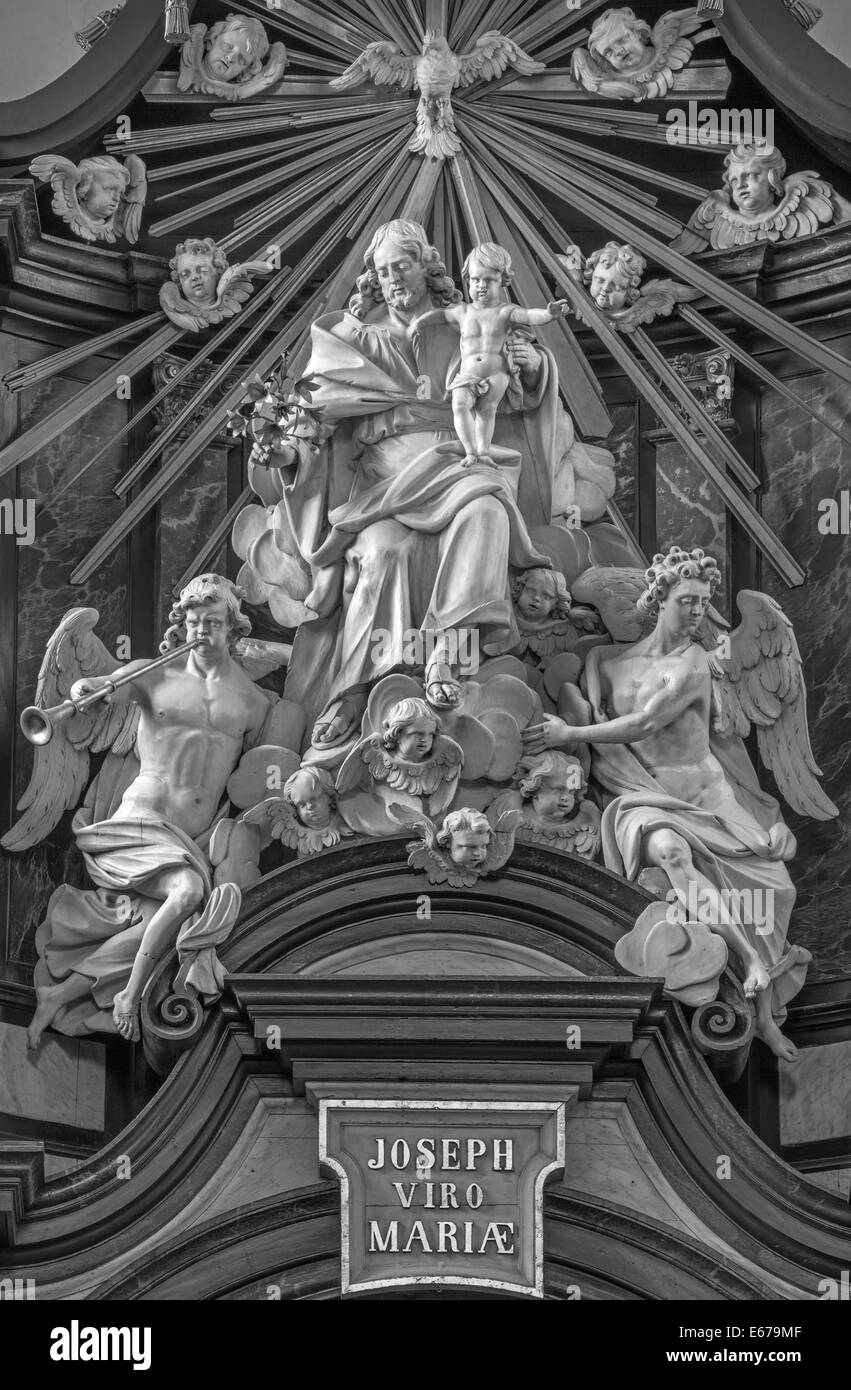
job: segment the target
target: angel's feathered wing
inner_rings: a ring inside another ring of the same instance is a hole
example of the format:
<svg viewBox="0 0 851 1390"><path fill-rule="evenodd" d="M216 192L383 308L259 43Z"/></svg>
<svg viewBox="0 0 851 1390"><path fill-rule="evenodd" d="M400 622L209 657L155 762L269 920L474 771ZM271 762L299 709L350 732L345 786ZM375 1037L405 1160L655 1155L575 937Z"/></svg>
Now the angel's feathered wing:
<svg viewBox="0 0 851 1390"><path fill-rule="evenodd" d="M80 176L77 166L67 159L56 155L44 155L34 158L29 167L29 171L42 182L49 182L53 191L52 210L69 225L75 234L88 241L97 240L95 233L82 215L76 191Z"/></svg>
<svg viewBox="0 0 851 1390"><path fill-rule="evenodd" d="M118 756L126 755L134 746L140 710L136 704L111 706L102 700L58 728L49 743L35 747L31 779L16 808L24 813L1 841L5 849L20 852L40 842L53 830L65 812L76 805L89 779L90 755L110 749ZM74 682L89 677L108 675L120 665L93 631L100 617L95 609L81 608L69 610L51 637L39 673L35 704L46 709L68 698Z"/></svg>
<svg viewBox="0 0 851 1390"><path fill-rule="evenodd" d="M508 809L495 814L492 810L487 813L487 817L493 831L492 837L482 871L483 875L492 872L504 865L514 850L516 835L522 821L522 812L518 809Z"/></svg>
<svg viewBox="0 0 851 1390"><path fill-rule="evenodd" d="M817 231L819 227L833 221L835 213L832 187L812 171L803 171L785 179L785 195L774 211L773 218L774 224L784 239L807 235Z"/></svg>
<svg viewBox="0 0 851 1390"><path fill-rule="evenodd" d="M171 321L186 331L198 332L207 322L206 317L201 317L201 311L193 307L181 294L175 282L168 280L161 285L159 292L159 299L161 307Z"/></svg>
<svg viewBox="0 0 851 1390"><path fill-rule="evenodd" d="M137 240L141 229L142 213L147 192L146 167L144 163L138 156L130 155L123 161L130 176L130 180L121 201L115 219L115 231L133 245Z"/></svg>
<svg viewBox="0 0 851 1390"><path fill-rule="evenodd" d="M369 44L348 68L338 77L331 80L330 86L341 89L357 86L370 79L377 85L393 85L405 89L415 85L417 58L403 54L396 44L388 41L379 41Z"/></svg>
<svg viewBox="0 0 851 1390"><path fill-rule="evenodd" d="M721 737L746 736L755 725L761 758L774 776L781 794L793 810L821 821L838 815L838 809L824 792L817 780L821 775L812 752L807 724L806 693L800 654L790 620L771 596L743 589L736 598L742 621L730 637L730 657L725 659L716 652L709 656L713 679L714 730Z"/></svg>
<svg viewBox="0 0 851 1390"><path fill-rule="evenodd" d="M640 612L635 604L648 587L644 572L637 568L614 566L592 566L572 583L571 589L574 599L599 611L606 629L615 643L635 642L651 630L656 623L653 615Z"/></svg>
<svg viewBox="0 0 851 1390"><path fill-rule="evenodd" d="M436 846L437 827L430 818L401 803L393 802L387 808L390 815L402 827L416 834L418 838L407 843L408 864L413 870L425 872L430 884L440 884L451 880L453 866Z"/></svg>
<svg viewBox="0 0 851 1390"><path fill-rule="evenodd" d="M207 26L203 24L191 25L189 39L182 45L180 57L180 66L177 84L179 90L184 92L190 90L196 77L203 55L204 41Z"/></svg>
<svg viewBox="0 0 851 1390"><path fill-rule="evenodd" d="M509 65L525 76L532 75L545 70L546 65L531 58L516 42L497 31L490 31L478 38L474 49L467 54L457 55L458 69L456 85L466 86L479 79L492 80L502 75Z"/></svg>
<svg viewBox="0 0 851 1390"><path fill-rule="evenodd" d="M700 291L669 279L648 281L642 288L639 297L633 304L611 316L619 331L629 333L644 324L652 323L657 317L670 315L677 304L700 297Z"/></svg>

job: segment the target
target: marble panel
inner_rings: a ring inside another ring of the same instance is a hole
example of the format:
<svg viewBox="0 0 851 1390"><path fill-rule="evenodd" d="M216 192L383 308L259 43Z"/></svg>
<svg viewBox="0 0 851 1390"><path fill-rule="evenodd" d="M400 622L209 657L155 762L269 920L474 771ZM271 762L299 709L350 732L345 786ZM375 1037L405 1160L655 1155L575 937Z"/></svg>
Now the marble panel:
<svg viewBox="0 0 851 1390"><path fill-rule="evenodd" d="M227 511L227 449L211 446L194 460L178 482L162 500L158 512L159 557L157 577L157 630L164 632L168 624L168 615L173 602L173 589ZM227 542L223 542L217 555L206 566L206 570L226 574Z"/></svg>
<svg viewBox="0 0 851 1390"><path fill-rule="evenodd" d="M810 980L851 973L851 704L848 673L851 660L851 537L821 534L819 502L851 489L851 449L803 412L772 391L765 391L761 413L761 443L766 480L762 508L765 518L808 572L805 585L790 591L768 566L763 566L762 588L779 602L794 625L802 657L808 692L808 716L814 753L827 792L840 809L839 819L820 823L788 813L787 818L798 839L798 855L791 868L798 895L790 936L814 952ZM849 419L849 387L828 376L817 374L789 381L796 391L842 422Z"/></svg>
<svg viewBox="0 0 851 1390"><path fill-rule="evenodd" d="M14 1116L77 1127L81 1129L102 1131L104 1127L105 1083L105 1051L102 1045L89 1040L66 1038L50 1032L45 1035L37 1052L27 1048L26 1030L22 1027L0 1021L0 1111Z"/></svg>
<svg viewBox="0 0 851 1390"><path fill-rule="evenodd" d="M602 443L614 454L616 470L616 490L614 499L634 535L637 523L636 483L638 446L637 439L638 422L636 404L628 403L609 408L613 424L612 431Z"/></svg>
<svg viewBox="0 0 851 1390"><path fill-rule="evenodd" d="M833 1044L800 1049L795 1062L779 1062L780 1139L782 1144L793 1144L851 1135L851 1040Z"/></svg>
<svg viewBox="0 0 851 1390"><path fill-rule="evenodd" d="M675 440L659 441L656 451L656 532L658 550L665 551L674 543L690 549L699 546L716 560L722 575L722 585L714 601L716 606L725 617L729 616L730 589L729 540L726 507L713 484L708 481L695 461L687 456Z"/></svg>

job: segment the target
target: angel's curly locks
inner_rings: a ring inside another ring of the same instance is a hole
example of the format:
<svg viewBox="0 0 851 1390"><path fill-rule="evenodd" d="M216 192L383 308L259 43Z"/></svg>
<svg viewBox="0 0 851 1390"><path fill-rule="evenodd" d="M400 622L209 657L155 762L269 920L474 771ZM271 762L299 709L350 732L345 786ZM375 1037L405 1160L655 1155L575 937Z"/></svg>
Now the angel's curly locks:
<svg viewBox="0 0 851 1390"><path fill-rule="evenodd" d="M473 833L486 832L492 837L494 832L487 818L482 812L469 808L463 808L450 812L445 818L441 828L436 837L437 844L444 848L449 846L453 835L465 831Z"/></svg>
<svg viewBox="0 0 851 1390"><path fill-rule="evenodd" d="M687 579L693 579L710 585L710 598L714 595L723 580L716 561L699 547L688 551L672 545L666 554L658 552L644 575L648 587L636 602L640 612L657 613L660 605L680 582Z"/></svg>
<svg viewBox="0 0 851 1390"><path fill-rule="evenodd" d="M227 579L217 574L209 573L197 577L181 590L180 596L168 615L170 624L160 645L162 655L186 641L186 613L189 608L222 602L226 605L228 628L228 646L232 654L235 649L237 642L251 632L251 621L241 612L241 603L245 596L244 591Z"/></svg>

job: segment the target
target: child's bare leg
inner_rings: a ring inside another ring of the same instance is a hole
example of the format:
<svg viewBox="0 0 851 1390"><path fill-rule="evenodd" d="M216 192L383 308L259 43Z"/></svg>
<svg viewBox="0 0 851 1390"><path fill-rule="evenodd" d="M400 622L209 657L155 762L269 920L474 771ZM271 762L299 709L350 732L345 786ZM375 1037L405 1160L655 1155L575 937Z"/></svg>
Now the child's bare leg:
<svg viewBox="0 0 851 1390"><path fill-rule="evenodd" d="M510 379L507 372L498 372L491 375L489 379L490 385L487 394L479 398L475 417L475 436L476 452L480 458L487 458L492 445L498 405L506 393Z"/></svg>
<svg viewBox="0 0 851 1390"><path fill-rule="evenodd" d="M476 397L474 391L468 387L460 387L452 392L453 415L455 431L464 449L465 456L463 460L464 465L468 466L476 461L476 425L473 407Z"/></svg>

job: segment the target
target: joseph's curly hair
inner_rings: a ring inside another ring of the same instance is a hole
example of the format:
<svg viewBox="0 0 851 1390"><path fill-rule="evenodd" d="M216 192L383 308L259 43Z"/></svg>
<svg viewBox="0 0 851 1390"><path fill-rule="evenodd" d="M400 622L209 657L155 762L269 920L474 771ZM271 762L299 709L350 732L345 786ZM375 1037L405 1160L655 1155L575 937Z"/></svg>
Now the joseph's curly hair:
<svg viewBox="0 0 851 1390"><path fill-rule="evenodd" d="M211 238L190 238L176 246L174 256L169 262L172 281L179 282L179 276L177 266L178 256L187 255L206 256L210 258L214 268L220 276L228 267L228 260L225 251Z"/></svg>
<svg viewBox="0 0 851 1390"><path fill-rule="evenodd" d="M461 808L451 812L445 817L441 829L436 837L436 843L442 847L449 847L453 835L465 831L474 833L487 832L492 838L494 831L486 816L480 811L469 808Z"/></svg>
<svg viewBox="0 0 851 1390"><path fill-rule="evenodd" d="M671 592L682 580L693 579L710 585L710 598L714 595L723 580L716 561L699 547L688 551L672 545L666 554L658 552L644 575L648 586L637 602L638 611L657 614L661 602L666 601Z"/></svg>
<svg viewBox="0 0 851 1390"><path fill-rule="evenodd" d="M430 294L438 307L445 307L461 301L462 295L447 272L446 266L437 248L430 243L424 227L418 223L398 218L377 228L363 259L367 270L357 279L357 292L352 298L349 305L350 313L363 320L373 308L385 302L375 264L375 256L380 246L387 240L395 242L424 266Z"/></svg>
<svg viewBox="0 0 851 1390"><path fill-rule="evenodd" d="M160 652L164 654L175 647L186 642L186 613L189 608L222 602L226 605L228 625L228 649L233 653L239 640L248 636L251 631L251 623L241 610L241 603L245 596L244 591L228 579L213 573L207 573L195 578L181 590L180 595L168 616L170 624L160 645Z"/></svg>
<svg viewBox="0 0 851 1390"><path fill-rule="evenodd" d="M583 278L586 285L590 285L596 266L601 263L605 269L615 265L619 272L628 278L628 300L633 303L639 296L639 287L647 267L646 258L630 244L611 240L588 257L583 270Z"/></svg>

